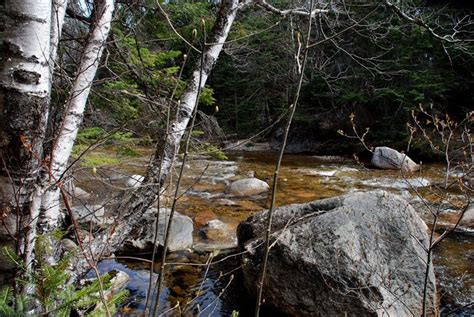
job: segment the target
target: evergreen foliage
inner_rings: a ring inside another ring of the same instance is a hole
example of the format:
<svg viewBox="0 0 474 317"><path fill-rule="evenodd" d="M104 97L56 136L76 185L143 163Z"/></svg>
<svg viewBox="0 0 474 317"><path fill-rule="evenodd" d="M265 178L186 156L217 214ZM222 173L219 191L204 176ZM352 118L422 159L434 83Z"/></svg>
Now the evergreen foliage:
<svg viewBox="0 0 474 317"><path fill-rule="evenodd" d="M102 275L99 280L95 279L83 287L78 289L72 284L67 283L70 277L68 269L73 254L66 254L56 265L51 265L45 261L52 251L48 249L45 236L39 236L36 241L37 265L34 271L28 272L26 280L16 280L21 286L35 290L30 294L26 295L15 293L11 287L7 286L0 289L0 316L10 317L27 316L31 310L36 315L44 316L69 317L73 311L85 313L86 316L97 317L105 315L105 308L102 303L99 290L102 282L103 289L107 290L110 286L110 282L113 276L113 272ZM128 291L123 290L106 299L109 312L114 313L120 303L128 297ZM26 267L13 251L7 248L3 250L19 270L26 271Z"/></svg>

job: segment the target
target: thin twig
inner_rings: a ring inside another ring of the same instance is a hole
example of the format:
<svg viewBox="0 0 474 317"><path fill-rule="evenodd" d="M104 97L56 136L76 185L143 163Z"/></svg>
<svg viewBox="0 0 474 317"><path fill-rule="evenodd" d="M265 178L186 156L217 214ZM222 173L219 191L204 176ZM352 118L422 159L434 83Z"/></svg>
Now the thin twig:
<svg viewBox="0 0 474 317"><path fill-rule="evenodd" d="M164 238L162 255L161 268L159 274L159 278L157 286L157 298L154 310L155 316L158 312L158 310L160 299L160 295L164 279L165 268L167 251L168 247L171 228L173 218L175 211L178 198L178 193L183 174L184 168L186 164L186 160L188 156L190 140L195 122L198 106L199 101L199 97L201 93L202 87L202 82L204 62L204 52L206 48L205 43L205 39L204 37L203 53L201 53L200 72L196 98L189 130L185 143L185 149L182 163L181 164L179 175L177 181L172 205L167 224Z"/></svg>
<svg viewBox="0 0 474 317"><path fill-rule="evenodd" d="M290 116L287 123L284 136L274 174L272 188L272 195L270 207L268 212L267 225L265 237L265 251L258 284L257 283L258 291L255 312L255 317L259 316L262 297L263 287L270 248L270 241L272 221L273 214L276 198L276 194L279 172L287 141L289 132L298 101L304 77L304 73L309 49L308 48L309 40L310 42L311 29L313 14L309 15L308 27L306 36L305 47L302 63L298 86L294 98L293 104L290 106L291 108ZM313 0L310 0L310 11L313 7Z"/></svg>

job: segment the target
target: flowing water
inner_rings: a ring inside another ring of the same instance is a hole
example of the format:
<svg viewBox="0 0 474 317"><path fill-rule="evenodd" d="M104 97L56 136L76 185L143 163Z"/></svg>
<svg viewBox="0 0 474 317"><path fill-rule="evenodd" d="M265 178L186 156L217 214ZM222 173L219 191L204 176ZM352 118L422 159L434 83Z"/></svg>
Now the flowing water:
<svg viewBox="0 0 474 317"><path fill-rule="evenodd" d="M443 184L444 173L442 165L428 165L414 175L404 176L395 171L368 169L345 159L286 155L280 172L277 196L277 205L306 202L352 192L382 189L398 194L412 202L429 226L433 219L423 206L424 199L447 210L440 219L440 223L450 224L456 216L451 207L464 203L462 193L453 191L447 197L453 205L444 206L438 194L432 192L429 185ZM242 153L230 155L228 162L202 158L192 160L187 163L181 191L183 195L176 208L179 212L195 219L195 245L198 250L222 249L235 239L233 233L239 222L256 212L269 206L269 198L265 195L235 199L224 194L225 187L233 180L252 175L271 184L276 160L275 154ZM166 275L166 286L161 295L160 311L168 315L230 316L233 310L239 311L241 317L251 314L253 302L247 298L242 288L238 270L239 266L238 256L231 256L218 264L208 268L205 264L210 255L205 252L182 252L169 255L168 262L177 263L169 266ZM471 231L453 235L441 243L435 252L435 269L443 298L442 302L446 311L454 308L453 303L471 303L474 299L474 238ZM123 313L137 314L143 310L148 285L150 263L145 260L121 258L101 262L101 270L119 269L129 274L131 278L128 287L131 293L131 299L123 309ZM199 225L215 217L228 225L229 233L224 242L215 241L211 244L199 234ZM125 163L117 168L128 174L144 173L145 159ZM100 187L94 181L85 181L80 185L100 193ZM465 308L464 313L453 313L458 316L467 316L474 312ZM152 278L155 279L160 263L156 263ZM221 251L213 260L228 256Z"/></svg>

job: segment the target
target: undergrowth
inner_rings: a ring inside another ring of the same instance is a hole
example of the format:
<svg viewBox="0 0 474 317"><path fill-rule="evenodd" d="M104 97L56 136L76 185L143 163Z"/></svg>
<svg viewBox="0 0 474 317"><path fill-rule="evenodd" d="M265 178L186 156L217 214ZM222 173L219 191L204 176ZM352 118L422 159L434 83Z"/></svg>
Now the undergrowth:
<svg viewBox="0 0 474 317"><path fill-rule="evenodd" d="M44 236L39 236L36 242L36 257L37 261L35 270L25 275L25 279L16 279L15 282L22 288L28 290L22 294L16 294L10 286L0 288L0 317L17 317L30 315L39 316L70 317L72 314L82 316L97 317L106 316L106 310L100 297L99 287L102 282L104 290L110 289L113 274L108 273L101 276L100 280L94 279L81 288L77 288L73 285L68 283L70 276L68 269L71 263L72 253L65 254L59 262L51 266L45 259L50 256L51 250L49 250ZM118 305L128 297L128 291L122 290L106 299L108 311L113 315L116 311ZM27 272L27 267L12 250L5 248L3 251L14 264L17 270L21 272Z"/></svg>

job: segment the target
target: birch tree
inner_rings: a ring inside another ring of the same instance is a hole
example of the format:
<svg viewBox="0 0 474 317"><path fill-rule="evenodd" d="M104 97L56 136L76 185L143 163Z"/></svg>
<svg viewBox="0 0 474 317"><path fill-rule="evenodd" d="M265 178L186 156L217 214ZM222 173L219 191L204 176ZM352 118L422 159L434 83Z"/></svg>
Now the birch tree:
<svg viewBox="0 0 474 317"><path fill-rule="evenodd" d="M52 6L51 37L50 59L50 63L51 73L53 75L54 68L56 60L58 47L59 45L59 41L61 37L62 29L64 22L68 0L53 0Z"/></svg>
<svg viewBox="0 0 474 317"><path fill-rule="evenodd" d="M1 121L8 124L2 130L0 150L2 163L0 176L1 214L0 238L3 246L14 247L14 252L21 256L29 268L33 264L34 248L38 224L42 234L59 227L59 189L62 176L65 171L82 118L88 95L97 70L106 40L110 30L114 4L114 0L95 0L94 5L94 14L88 38L65 106L66 110L59 131L53 143L51 152L45 153L45 138L49 112L49 106L55 60L66 8L67 0L49 1L8 1L5 5L7 18L4 39L5 52L3 56L0 75L0 97ZM0 271L11 270L10 261L0 256Z"/></svg>
<svg viewBox="0 0 474 317"><path fill-rule="evenodd" d="M1 161L0 172L1 218L0 236L1 246L14 247L18 254L25 253L33 241L25 241L31 228L30 223L35 220L34 210L38 208L41 192L37 182L41 175L44 140L49 110L50 88L50 72L49 67L51 19L51 0L6 0L5 5L5 27L3 43L4 51L0 71L0 120L3 126L0 138L0 149ZM0 270L11 269L5 257L0 255ZM27 257L25 262L32 260Z"/></svg>
<svg viewBox="0 0 474 317"><path fill-rule="evenodd" d="M144 181L145 185L132 192L122 199L123 203L116 207L116 211L124 211L118 223L111 229L99 234L89 246L90 254L85 257L96 258L115 251L119 247L134 228L143 225L142 216L151 205L165 182L171 170L172 164L179 150L179 145L192 115L198 94L200 81L202 89L205 85L206 81L222 50L238 11L242 4L237 0L223 0L220 5L218 16L214 26L209 36L209 42L202 51L204 63L201 68L200 58L193 68L192 75L180 100L178 114L174 121L169 128L169 132L163 139L162 143L157 146L155 154ZM88 258L78 258L75 262L75 274L81 274L87 270L89 266ZM199 79L202 69L202 76L201 81Z"/></svg>
<svg viewBox="0 0 474 317"><path fill-rule="evenodd" d="M240 2L236 0L222 0L220 6L216 21L209 35L208 40L200 54L205 55L196 62L193 68L192 74L179 101L177 116L172 121L167 133L157 145L154 157L147 171L143 186L130 193L120 199L121 203L115 208L121 219L112 228L97 235L89 246L89 254L84 258L78 258L75 262L75 274L79 275L87 270L91 259L100 257L114 252L123 242L133 229L144 225L142 216L154 201L167 179L179 149L180 143L192 116L198 95L199 88L203 88L222 51L237 15L242 8L254 3L250 0ZM294 14L299 15L313 15L329 11L325 9L315 9L309 12L304 9L292 10L281 10L263 2L258 2L259 6L264 4L264 8L283 16ZM203 59L203 65L200 64Z"/></svg>
<svg viewBox="0 0 474 317"><path fill-rule="evenodd" d="M60 219L60 210L59 205L60 191L59 187L68 163L77 134L82 121L86 104L93 81L98 68L104 47L111 27L112 15L114 7L114 0L96 0L95 2L93 22L86 45L83 52L70 93L65 105L65 112L58 135L53 144L50 156L49 179L48 178L49 185L42 198L42 209L40 225L43 232L46 232L57 227Z"/></svg>

